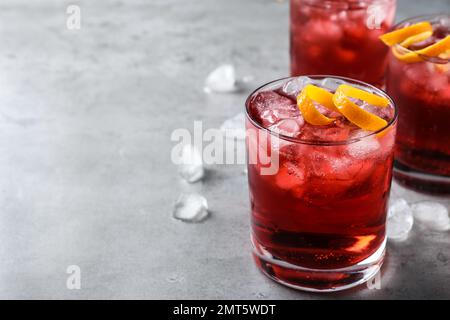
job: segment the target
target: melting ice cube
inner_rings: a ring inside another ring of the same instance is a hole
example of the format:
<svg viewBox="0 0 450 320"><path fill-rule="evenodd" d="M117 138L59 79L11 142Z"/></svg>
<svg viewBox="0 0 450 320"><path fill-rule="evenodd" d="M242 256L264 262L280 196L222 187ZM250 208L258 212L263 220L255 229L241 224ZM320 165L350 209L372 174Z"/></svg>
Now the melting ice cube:
<svg viewBox="0 0 450 320"><path fill-rule="evenodd" d="M395 200L391 201L389 208L387 224L387 236L389 239L401 241L406 240L410 231L412 228L414 220L411 208L408 204L405 199L400 198Z"/></svg>
<svg viewBox="0 0 450 320"><path fill-rule="evenodd" d="M296 187L300 186L304 183L306 174L304 167L296 163L289 162L285 162L280 168L275 178L277 186L283 189L288 190L292 190Z"/></svg>
<svg viewBox="0 0 450 320"><path fill-rule="evenodd" d="M202 157L200 152L192 145L185 145L182 149L180 157L179 172L182 177L183 178L190 183L196 182L203 178L204 174L204 170Z"/></svg>
<svg viewBox="0 0 450 320"><path fill-rule="evenodd" d="M296 120L292 119L286 119L278 121L277 123L269 127L270 130L276 133L287 136L292 137L296 137L299 133L301 128L300 124L303 125L303 119L301 118L299 119L300 123Z"/></svg>
<svg viewBox="0 0 450 320"><path fill-rule="evenodd" d="M261 123L266 127L270 126L276 122L281 119L291 118L295 118L300 117L300 113L299 109L294 101L275 92L271 91L264 91L259 93L251 100L252 106L261 119Z"/></svg>
<svg viewBox="0 0 450 320"><path fill-rule="evenodd" d="M349 154L353 157L358 159L362 159L377 155L377 151L380 149L380 145L376 137L373 135L371 136L364 137L360 140L355 142L349 143L347 148ZM362 131L358 131L350 136L349 139L350 140L369 134L366 132Z"/></svg>
<svg viewBox="0 0 450 320"><path fill-rule="evenodd" d="M414 217L417 222L421 225L429 229L437 231L445 231L450 230L450 220L447 208L443 205L439 203L431 201L423 201L412 204L412 208Z"/></svg>
<svg viewBox="0 0 450 320"><path fill-rule="evenodd" d="M302 77L297 77L291 80L290 80L283 85L282 92L291 98L295 100L298 95L304 87L308 84L309 84L313 83L313 79L310 78L305 76L300 76Z"/></svg>
<svg viewBox="0 0 450 320"><path fill-rule="evenodd" d="M332 39L334 39L334 41L338 41L343 35L343 31L339 23L322 19L311 19L304 28L309 31L306 35L308 40L318 43Z"/></svg>
<svg viewBox="0 0 450 320"><path fill-rule="evenodd" d="M320 84L321 86L322 87L332 91L336 91L339 86L346 83L344 80L332 78L326 78L322 80Z"/></svg>
<svg viewBox="0 0 450 320"><path fill-rule="evenodd" d="M210 73L207 78L205 84L205 92L209 93L214 92L225 93L237 91L238 88L236 84L237 84L236 78L235 69L233 65L225 64L227 65L222 65L217 68Z"/></svg>
<svg viewBox="0 0 450 320"><path fill-rule="evenodd" d="M177 201L174 208L173 214L173 218L187 222L200 222L207 218L208 214L208 207L207 200L202 195L196 194L182 194Z"/></svg>
<svg viewBox="0 0 450 320"><path fill-rule="evenodd" d="M391 120L394 116L394 109L390 107L379 107L371 105L363 101L360 105L361 108L366 111L373 114L386 120Z"/></svg>

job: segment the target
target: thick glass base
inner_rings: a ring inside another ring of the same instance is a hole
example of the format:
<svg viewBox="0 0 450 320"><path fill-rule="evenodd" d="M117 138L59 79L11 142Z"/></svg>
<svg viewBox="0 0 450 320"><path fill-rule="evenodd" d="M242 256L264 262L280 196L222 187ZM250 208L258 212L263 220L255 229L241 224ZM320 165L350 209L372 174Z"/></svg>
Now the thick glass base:
<svg viewBox="0 0 450 320"><path fill-rule="evenodd" d="M415 170L404 165L397 161L394 161L394 178L402 185L408 188L421 192L429 193L434 194L450 194L450 177L429 174Z"/></svg>
<svg viewBox="0 0 450 320"><path fill-rule="evenodd" d="M375 253L363 261L353 266L339 269L314 269L306 268L288 263L277 259L269 253L252 237L253 249L253 257L258 267L266 276L279 283L288 287L300 290L315 292L333 292L348 289L357 286L366 282L378 273L383 262L385 252L386 240L384 240L382 244Z"/></svg>

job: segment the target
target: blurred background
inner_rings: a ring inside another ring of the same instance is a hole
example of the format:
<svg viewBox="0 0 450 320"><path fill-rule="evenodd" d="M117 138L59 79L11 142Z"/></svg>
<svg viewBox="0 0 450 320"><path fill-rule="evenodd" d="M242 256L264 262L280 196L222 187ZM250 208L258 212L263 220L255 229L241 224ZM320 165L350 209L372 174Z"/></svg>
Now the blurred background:
<svg viewBox="0 0 450 320"><path fill-rule="evenodd" d="M287 76L289 71L289 3L285 0L254 0L50 1L0 0L0 148L0 298L69 298L228 299L439 298L450 298L449 233L425 233L414 229L408 241L389 245L388 259L383 272L381 290L370 290L364 287L334 295L317 295L293 291L273 283L257 271L250 254L247 181L243 165L209 167L203 181L190 185L181 180L170 157L174 143L169 139L174 129L185 128L192 131L194 120L202 120L204 128L218 128L227 119L241 112L250 89L277 78ZM199 192L208 200L210 217L200 224L186 224L172 218L174 203L182 192ZM227 94L204 93L205 79L212 70L225 63L234 64L238 78L247 78L245 89ZM413 1L398 0L397 20L421 14L450 11L450 0ZM72 265L80 266L81 289L67 289L67 268ZM70 29L67 25L69 4L80 7L80 28ZM431 198L406 190L394 184L394 194L410 200ZM438 201L450 208L450 199L439 198Z"/></svg>

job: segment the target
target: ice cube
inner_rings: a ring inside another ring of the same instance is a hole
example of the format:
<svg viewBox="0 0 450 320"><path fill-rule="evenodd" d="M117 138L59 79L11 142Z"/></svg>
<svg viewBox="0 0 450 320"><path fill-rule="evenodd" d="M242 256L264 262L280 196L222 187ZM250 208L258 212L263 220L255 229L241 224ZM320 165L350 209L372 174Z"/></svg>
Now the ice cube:
<svg viewBox="0 0 450 320"><path fill-rule="evenodd" d="M433 74L429 78L428 76L427 85L428 90L435 92L441 91L445 90L448 86L449 82L448 72L435 72L437 68L435 64L430 63L426 65L433 70L429 71ZM441 65L442 70L446 70L444 69L446 66L449 71L448 66L447 66L443 64Z"/></svg>
<svg viewBox="0 0 450 320"><path fill-rule="evenodd" d="M366 20L366 25L368 29L373 30L377 30L381 29L382 24L385 20L387 16L386 7L381 4L378 4L374 3L376 4L372 4L367 8L367 12L368 16Z"/></svg>
<svg viewBox="0 0 450 320"><path fill-rule="evenodd" d="M279 121L273 125L269 127L270 130L276 133L290 137L296 137L300 132L301 126L299 126L304 124L303 119L299 120L301 122L300 123L297 121L293 119L284 119Z"/></svg>
<svg viewBox="0 0 450 320"><path fill-rule="evenodd" d="M205 92L209 93L214 92L223 93L234 92L238 90L234 65L226 64L220 66L211 72L208 76L205 83Z"/></svg>
<svg viewBox="0 0 450 320"><path fill-rule="evenodd" d="M355 158L359 159L363 159L373 157L375 157L380 149L380 145L375 135L364 137L361 140L354 142L348 144L347 149L349 155ZM349 139L358 138L357 134L361 134L358 130L357 133L351 134Z"/></svg>
<svg viewBox="0 0 450 320"><path fill-rule="evenodd" d="M345 127L334 127L333 125L329 126L315 126L306 124L302 129L301 138L305 140L324 141L347 141L349 134L349 128Z"/></svg>
<svg viewBox="0 0 450 320"><path fill-rule="evenodd" d="M333 118L337 118L341 116L341 114L335 111L329 109L317 102L313 101L313 103L316 109L322 114L328 117Z"/></svg>
<svg viewBox="0 0 450 320"><path fill-rule="evenodd" d="M265 120L265 123L270 124L274 124L280 120L285 119L291 119L293 118L298 119L299 123L303 123L304 121L302 117L298 108L294 108L294 105L290 105L289 108L266 110L261 114L261 118Z"/></svg>
<svg viewBox="0 0 450 320"><path fill-rule="evenodd" d="M354 180L355 183L360 180L364 180L366 177L366 175L360 174L363 169L366 169L361 161L355 161L352 157L340 155L329 155L328 159L330 166L330 171L332 177L338 180Z"/></svg>
<svg viewBox="0 0 450 320"><path fill-rule="evenodd" d="M296 100L297 96L306 85L309 84L313 83L313 79L310 78L305 76L300 76L302 77L297 77L288 81L283 85L282 92L287 96L295 100Z"/></svg>
<svg viewBox="0 0 450 320"><path fill-rule="evenodd" d="M393 118L394 114L394 110L393 108L389 106L385 107L380 107L374 106L365 102L360 103L360 107L364 110L384 119L388 121Z"/></svg>
<svg viewBox="0 0 450 320"><path fill-rule="evenodd" d="M320 86L333 92L336 91L339 86L346 83L344 80L337 79L333 78L326 78L322 80L321 79Z"/></svg>
<svg viewBox="0 0 450 320"><path fill-rule="evenodd" d="M305 170L302 164L294 162L284 162L279 169L275 178L277 186L285 190L289 190L302 185L304 183L306 174L305 175Z"/></svg>
<svg viewBox="0 0 450 320"><path fill-rule="evenodd" d="M227 138L233 139L236 138L240 140L245 140L246 135L245 124L245 117L244 113L240 113L238 114L232 118L228 119L220 126L220 130L222 130Z"/></svg>
<svg viewBox="0 0 450 320"><path fill-rule="evenodd" d="M321 43L325 42L336 43L340 40L343 34L343 30L338 22L328 20L320 19L312 19L305 25L304 29L309 31L305 35L305 40L309 43Z"/></svg>
<svg viewBox="0 0 450 320"><path fill-rule="evenodd" d="M267 127L273 124L279 120L285 118L300 117L300 112L294 101L277 93L273 91L264 91L259 93L251 100L252 109L256 110L255 114L258 114L261 120L263 126Z"/></svg>
<svg viewBox="0 0 450 320"><path fill-rule="evenodd" d="M347 11L343 10L341 11L330 15L329 19L332 21L347 21Z"/></svg>
<svg viewBox="0 0 450 320"><path fill-rule="evenodd" d="M265 126L273 124L279 120L279 116L277 111L276 110L272 110L268 109L262 112L260 116L263 121L263 125L265 125Z"/></svg>
<svg viewBox="0 0 450 320"><path fill-rule="evenodd" d="M416 63L414 64L408 64L404 71L404 76L408 79L404 79L410 81L416 85L426 87L429 77L428 78L429 71L427 65L428 64Z"/></svg>
<svg viewBox="0 0 450 320"><path fill-rule="evenodd" d="M203 162L202 156L195 146L189 144L184 146L183 147L180 156L179 172L182 178L184 178L187 182L192 183L196 182L202 179L204 175L204 171Z"/></svg>
<svg viewBox="0 0 450 320"><path fill-rule="evenodd" d="M400 241L406 240L407 237L412 228L414 220L413 215L411 208L408 204L404 198L392 200L389 207L387 223L387 237L390 239Z"/></svg>
<svg viewBox="0 0 450 320"><path fill-rule="evenodd" d="M174 218L185 222L200 222L206 219L209 215L208 210L208 206L206 198L199 194L182 194L178 199L175 204L173 215Z"/></svg>
<svg viewBox="0 0 450 320"><path fill-rule="evenodd" d="M439 203L431 201L423 201L412 204L412 208L414 217L417 222L418 223L426 228L437 231L445 231L450 230L450 220L447 208L443 205Z"/></svg>

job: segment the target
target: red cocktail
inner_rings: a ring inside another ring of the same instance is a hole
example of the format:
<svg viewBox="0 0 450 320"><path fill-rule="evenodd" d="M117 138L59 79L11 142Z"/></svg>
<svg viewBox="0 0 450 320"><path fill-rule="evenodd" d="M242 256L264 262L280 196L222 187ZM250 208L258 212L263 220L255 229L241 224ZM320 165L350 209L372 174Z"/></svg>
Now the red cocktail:
<svg viewBox="0 0 450 320"><path fill-rule="evenodd" d="M391 54L389 71L387 77L387 91L397 104L399 109L399 119L396 149L396 165L395 176L402 182L417 189L435 192L450 193L450 55L437 57L422 56L423 60L414 62L404 61ZM399 24L397 29L422 21L428 21L433 25L432 36L409 47L409 50L420 50L442 40L450 35L450 16L439 15L415 18Z"/></svg>
<svg viewBox="0 0 450 320"><path fill-rule="evenodd" d="M248 174L251 206L252 238L256 263L261 270L275 280L291 287L314 291L333 291L348 288L365 281L379 270L384 253L386 212L390 188L396 123L396 113L393 102L381 91L371 86L345 78L301 77L275 81L255 91L246 101L247 127ZM297 105L296 96L308 82L334 93L340 84L345 83L371 92L388 100L389 105L384 108L379 108L357 99L351 99L362 109L377 115L387 124L375 132L362 130L336 111L331 111L314 101L314 105L320 113L333 120L327 125L312 125L306 121ZM269 167L276 170L263 171Z"/></svg>
<svg viewBox="0 0 450 320"><path fill-rule="evenodd" d="M291 0L290 23L291 34L290 39L291 63L291 75L324 74L338 75L353 78L379 86L383 84L388 50L383 44L378 37L390 29L394 20L396 5L396 0L365 0L361 1L349 0Z"/></svg>

